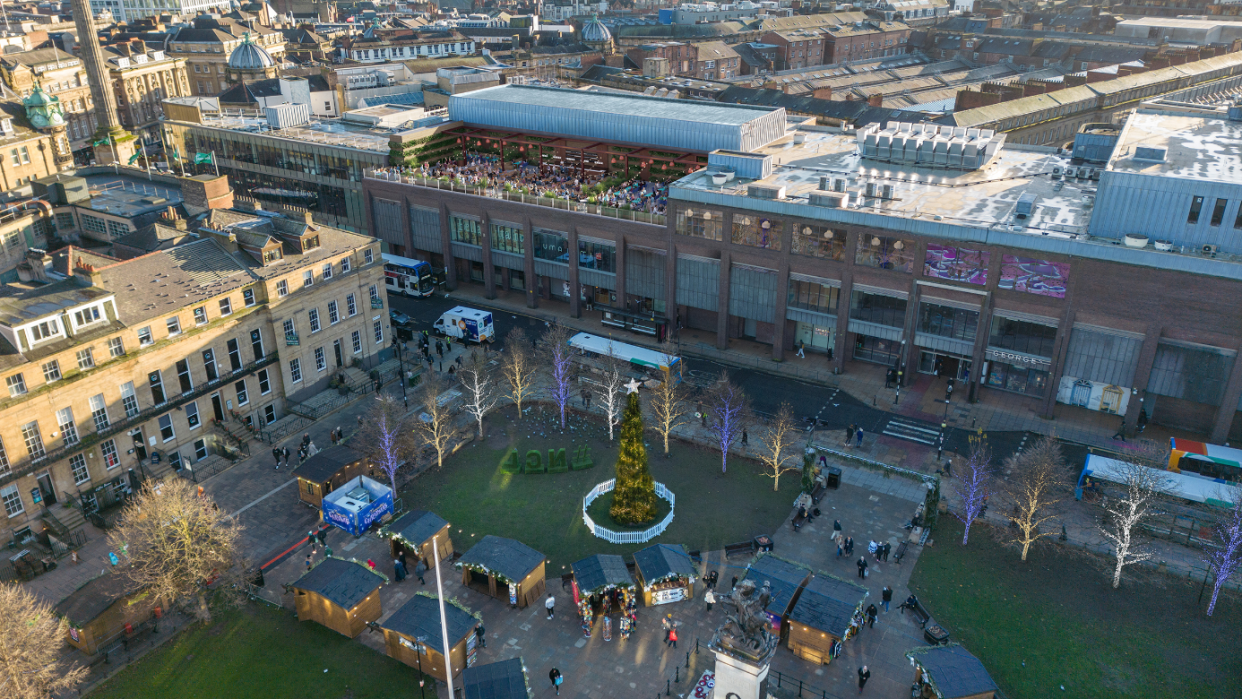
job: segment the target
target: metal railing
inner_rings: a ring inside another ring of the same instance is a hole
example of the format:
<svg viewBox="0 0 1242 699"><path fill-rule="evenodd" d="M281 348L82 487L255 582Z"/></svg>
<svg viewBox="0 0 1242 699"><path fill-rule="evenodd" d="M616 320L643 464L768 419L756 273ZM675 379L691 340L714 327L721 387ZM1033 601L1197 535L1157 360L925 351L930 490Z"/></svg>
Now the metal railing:
<svg viewBox="0 0 1242 699"><path fill-rule="evenodd" d="M0 486L5 485L38 469L78 453L84 452L100 442L132 429L209 393L231 381L251 374L276 361L278 357L277 352L271 352L262 358L234 371L220 375L217 379L200 385L189 391L141 411L133 417L112 423L104 429L83 436L73 444L46 451L41 456L29 460L0 477Z"/></svg>
<svg viewBox="0 0 1242 699"><path fill-rule="evenodd" d="M519 191L509 191L503 188L475 186L413 175L403 175L372 169L364 172L364 176L374 179L483 196L526 204L530 204L579 213L665 226L667 220L665 214L654 214L632 209L620 209L599 204L595 204L531 194L524 194Z"/></svg>
<svg viewBox="0 0 1242 699"><path fill-rule="evenodd" d="M803 697L807 699L840 699L839 695L831 693L808 684L798 678L787 675L775 670L769 670L768 683L769 689L787 690L790 696Z"/></svg>
<svg viewBox="0 0 1242 699"><path fill-rule="evenodd" d="M596 524L587 512L590 506L600 495L615 490L615 478L595 486L583 500L582 514L586 526L593 535L614 544L644 543L662 534L672 522L675 512L675 495L661 483L655 482L655 494L670 503L670 511L661 522L645 530L629 532L618 532Z"/></svg>

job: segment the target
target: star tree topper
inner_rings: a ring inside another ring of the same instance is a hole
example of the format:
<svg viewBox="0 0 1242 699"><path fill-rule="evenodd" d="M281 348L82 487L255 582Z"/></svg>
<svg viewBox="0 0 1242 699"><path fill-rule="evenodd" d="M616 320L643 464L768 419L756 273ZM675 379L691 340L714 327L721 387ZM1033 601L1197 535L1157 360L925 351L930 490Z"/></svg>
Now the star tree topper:
<svg viewBox="0 0 1242 699"><path fill-rule="evenodd" d="M636 379L632 378L630 382L624 386L627 390L627 395L633 393L637 393L639 389L640 385Z"/></svg>

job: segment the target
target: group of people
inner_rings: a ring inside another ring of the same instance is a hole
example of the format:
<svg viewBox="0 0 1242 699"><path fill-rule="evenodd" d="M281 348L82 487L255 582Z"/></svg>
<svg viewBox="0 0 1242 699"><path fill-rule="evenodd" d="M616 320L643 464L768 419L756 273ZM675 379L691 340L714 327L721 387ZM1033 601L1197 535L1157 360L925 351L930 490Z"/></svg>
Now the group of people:
<svg viewBox="0 0 1242 699"><path fill-rule="evenodd" d="M849 447L856 442L856 446L861 448L864 437L864 431L862 427L852 423L846 427L846 436L844 446Z"/></svg>
<svg viewBox="0 0 1242 699"><path fill-rule="evenodd" d="M509 185L540 197L551 195L561 199L587 203L593 195L599 204L616 208L624 206L654 214L664 214L667 206L668 184L643 180L637 177L599 193L591 193L584 191L599 184L609 174L604 170L580 168L572 164L533 163L523 160L504 162L494 155L466 152L463 161L447 160L432 164L424 163L413 169L389 168L390 175L411 174L431 179L448 178L474 187L493 188Z"/></svg>
<svg viewBox="0 0 1242 699"><path fill-rule="evenodd" d="M300 465L320 451L311 439L309 433L305 433L296 453ZM279 470L282 465L289 465L291 458L291 453L288 447L273 446L272 452L275 463L275 470ZM333 445L341 439L338 433L339 427L333 431Z"/></svg>

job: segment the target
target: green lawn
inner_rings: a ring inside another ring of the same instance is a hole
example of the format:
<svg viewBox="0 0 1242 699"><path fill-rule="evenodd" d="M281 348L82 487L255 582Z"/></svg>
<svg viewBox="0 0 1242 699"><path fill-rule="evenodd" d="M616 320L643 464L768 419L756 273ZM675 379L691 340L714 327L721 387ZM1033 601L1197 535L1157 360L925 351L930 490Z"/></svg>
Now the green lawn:
<svg viewBox="0 0 1242 699"><path fill-rule="evenodd" d="M135 664L131 665L90 695L94 699L304 699L308 697L364 699L417 696L417 671L313 622L300 622L290 613L258 604L249 604L239 609L217 614L210 627L198 626L182 633Z"/></svg>
<svg viewBox="0 0 1242 699"><path fill-rule="evenodd" d="M1213 617L1206 619L1197 603L1201 582L1177 580L1153 573L1123 581L1120 590L1113 590L1102 561L1076 550L1049 544L1032 551L1026 564L1019 561L1017 550L1003 548L991 538L989 528L974 528L968 548L961 547L962 525L952 518L942 517L935 532L935 545L922 551L910 584L936 620L984 663L993 677L1011 699L1122 697L1129 699L1180 697L1238 697L1242 672L1242 599L1223 593Z"/></svg>
<svg viewBox="0 0 1242 699"><path fill-rule="evenodd" d="M414 480L402 495L406 508L431 510L450 521L456 549L463 552L487 533L517 539L549 556L548 576L569 572L569 564L595 553L629 554L647 545L611 545L589 534L581 516L582 499L595 484L614 478L617 449L601 427L574 420L575 429L562 436L549 415L539 417L537 410L531 411L520 426L512 422L512 409L489 418L488 439L471 443L446 460L443 471L432 471ZM672 458L664 458L657 437L648 432L649 465L654 478L673 491L677 499L674 519L666 533L651 543L681 543L691 550L712 550L776 530L790 512L800 485L796 471L782 476L780 492L773 492L772 479L762 476L757 463L732 455L727 475L721 473L719 453L679 443L672 444ZM508 474L501 472L501 463L509 447L516 447L523 459L529 449L547 450L564 447L570 460L577 445L590 444L595 466L589 470L546 474Z"/></svg>

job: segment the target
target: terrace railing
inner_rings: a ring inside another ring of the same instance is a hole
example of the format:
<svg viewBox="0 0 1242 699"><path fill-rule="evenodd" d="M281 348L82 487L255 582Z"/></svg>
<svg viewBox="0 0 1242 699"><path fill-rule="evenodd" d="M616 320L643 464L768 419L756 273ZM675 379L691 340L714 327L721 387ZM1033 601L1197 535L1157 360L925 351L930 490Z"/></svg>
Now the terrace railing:
<svg viewBox="0 0 1242 699"><path fill-rule="evenodd" d="M510 191L503 188L478 186L419 176L393 173L387 171L373 169L365 171L365 176L374 179L483 196L521 203L610 218L634 221L660 226L666 226L666 216L662 214L654 214L632 209L616 208L602 205L524 193L517 191Z"/></svg>

